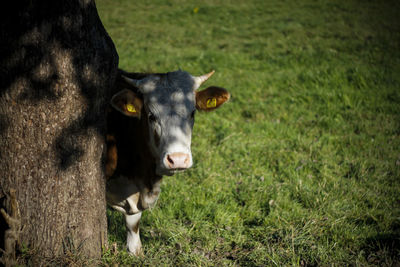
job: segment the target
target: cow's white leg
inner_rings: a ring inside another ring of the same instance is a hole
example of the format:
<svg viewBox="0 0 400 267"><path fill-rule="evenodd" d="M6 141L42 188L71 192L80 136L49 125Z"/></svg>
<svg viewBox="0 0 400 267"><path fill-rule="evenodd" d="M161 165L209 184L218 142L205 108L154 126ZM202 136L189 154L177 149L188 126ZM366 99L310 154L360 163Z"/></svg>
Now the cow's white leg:
<svg viewBox="0 0 400 267"><path fill-rule="evenodd" d="M127 231L127 247L129 252L134 255L138 256L142 254L142 247L140 239L139 230L139 224L141 216L141 212L131 215L125 214L126 223Z"/></svg>

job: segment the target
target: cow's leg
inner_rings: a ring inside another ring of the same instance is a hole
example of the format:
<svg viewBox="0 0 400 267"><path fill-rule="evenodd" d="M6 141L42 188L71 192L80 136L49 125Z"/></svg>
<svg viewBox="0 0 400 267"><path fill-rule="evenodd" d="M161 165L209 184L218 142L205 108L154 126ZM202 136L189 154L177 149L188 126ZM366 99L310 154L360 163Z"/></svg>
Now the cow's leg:
<svg viewBox="0 0 400 267"><path fill-rule="evenodd" d="M141 212L131 215L125 214L126 223L127 231L127 247L129 252L137 256L142 255L142 247L140 239L139 230L139 224L141 216Z"/></svg>

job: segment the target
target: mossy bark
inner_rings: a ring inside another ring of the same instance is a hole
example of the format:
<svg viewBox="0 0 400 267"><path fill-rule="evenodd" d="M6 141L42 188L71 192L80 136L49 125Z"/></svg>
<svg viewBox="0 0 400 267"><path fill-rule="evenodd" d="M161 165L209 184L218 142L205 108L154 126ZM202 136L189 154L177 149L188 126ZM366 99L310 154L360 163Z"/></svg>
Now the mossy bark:
<svg viewBox="0 0 400 267"><path fill-rule="evenodd" d="M2 217L0 243L5 240L9 247L27 246L38 256L45 258L57 257L69 250L91 258L101 257L101 249L107 237L105 192L104 155L105 112L117 72L118 57L112 41L107 34L100 20L93 0L80 0L58 1L48 0L32 1L26 0L10 2L10 6L0 11L0 172L0 202L3 212L11 216L17 214L15 219L18 223L13 228ZM13 207L13 193L15 196L17 211Z"/></svg>

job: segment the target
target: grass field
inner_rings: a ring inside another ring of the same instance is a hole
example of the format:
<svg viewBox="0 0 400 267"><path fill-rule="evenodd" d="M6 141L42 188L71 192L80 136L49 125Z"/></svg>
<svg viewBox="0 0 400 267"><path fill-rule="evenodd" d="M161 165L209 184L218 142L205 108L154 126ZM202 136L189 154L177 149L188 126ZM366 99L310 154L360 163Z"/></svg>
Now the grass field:
<svg viewBox="0 0 400 267"><path fill-rule="evenodd" d="M232 93L232 101L213 113L197 113L192 146L195 166L183 174L164 178L161 197L156 208L143 214L141 233L145 254L143 258L130 257L125 251L125 232L123 218L119 213L109 210L109 240L118 244L118 252L104 251L104 264L163 266L342 266L400 266L400 5L399 1L257 0L207 0L203 1L165 0L97 0L100 16L119 53L120 67L128 71L165 72L180 68L198 76L215 68L216 74L205 84L223 86Z"/></svg>

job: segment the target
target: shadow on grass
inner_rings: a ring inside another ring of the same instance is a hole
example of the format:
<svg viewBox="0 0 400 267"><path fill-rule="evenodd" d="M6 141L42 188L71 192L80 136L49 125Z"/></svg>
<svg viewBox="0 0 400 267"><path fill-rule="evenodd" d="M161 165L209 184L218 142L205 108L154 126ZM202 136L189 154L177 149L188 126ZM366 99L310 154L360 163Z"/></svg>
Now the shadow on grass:
<svg viewBox="0 0 400 267"><path fill-rule="evenodd" d="M400 266L400 233L383 233L385 234L380 234L367 238L363 247L362 248L365 252L365 256L368 263L378 266Z"/></svg>
<svg viewBox="0 0 400 267"><path fill-rule="evenodd" d="M113 243L114 242L121 246L121 245L125 245L126 237L126 233L125 220L123 214L117 211L112 210L111 208L107 207L107 229L109 237L109 241Z"/></svg>

